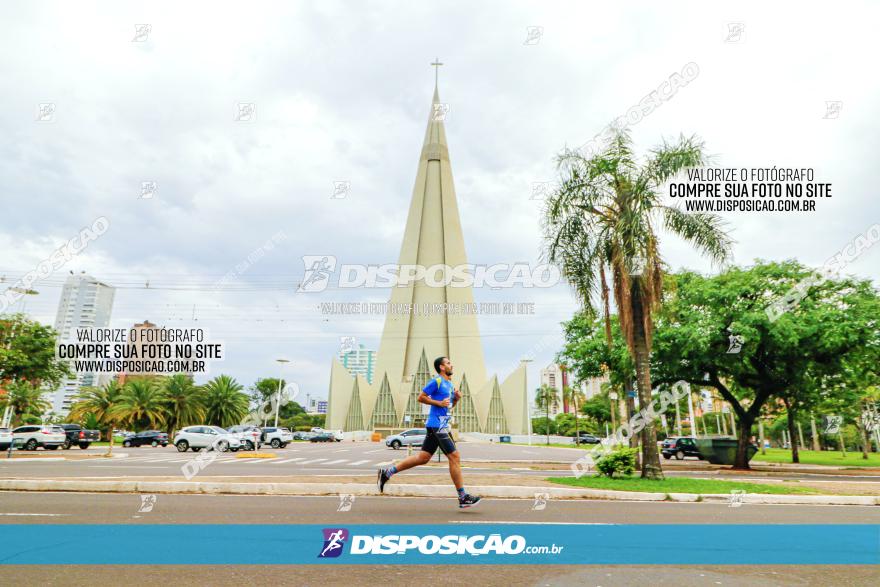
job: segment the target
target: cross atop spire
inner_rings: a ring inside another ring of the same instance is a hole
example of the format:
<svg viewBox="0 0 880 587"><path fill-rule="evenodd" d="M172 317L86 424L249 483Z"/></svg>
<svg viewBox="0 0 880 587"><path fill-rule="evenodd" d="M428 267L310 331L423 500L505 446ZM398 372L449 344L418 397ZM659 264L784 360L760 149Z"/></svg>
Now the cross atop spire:
<svg viewBox="0 0 880 587"><path fill-rule="evenodd" d="M439 66L445 65L441 62L439 62L439 57L435 58L435 62L429 64L435 68L435 91L437 88L438 84L439 70Z"/></svg>

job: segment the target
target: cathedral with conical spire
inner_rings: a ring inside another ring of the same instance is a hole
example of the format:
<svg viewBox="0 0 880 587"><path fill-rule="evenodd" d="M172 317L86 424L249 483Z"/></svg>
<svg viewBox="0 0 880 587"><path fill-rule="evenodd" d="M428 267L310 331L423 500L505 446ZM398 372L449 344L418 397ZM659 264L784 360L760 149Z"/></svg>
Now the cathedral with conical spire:
<svg viewBox="0 0 880 587"><path fill-rule="evenodd" d="M453 383L462 393L462 399L453 412L453 425L461 432L483 432L491 434L525 433L527 429L526 390L526 369L522 364L500 384L497 376L487 377L476 313L459 311L419 312L417 308L463 308L474 304L472 287L451 280L439 285L427 275L392 288L390 303L395 308L413 308L410 312L387 313L372 386L361 376L352 376L335 358L332 363L326 428L350 431L424 426L423 406L416 401L420 391L435 374L432 361L439 356L448 356L454 365ZM397 266L452 267L466 265L467 261L451 167L444 123L446 105L441 103L435 75L435 88Z"/></svg>

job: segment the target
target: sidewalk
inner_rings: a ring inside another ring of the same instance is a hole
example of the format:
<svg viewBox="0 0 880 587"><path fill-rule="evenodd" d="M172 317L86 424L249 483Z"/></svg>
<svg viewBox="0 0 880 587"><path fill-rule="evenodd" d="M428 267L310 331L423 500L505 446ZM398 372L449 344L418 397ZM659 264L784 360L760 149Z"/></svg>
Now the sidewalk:
<svg viewBox="0 0 880 587"><path fill-rule="evenodd" d="M148 480L125 477L38 479L0 479L0 490L13 491L58 491L136 493L219 494L324 496L346 494L363 496L378 495L373 476L354 475L345 477L334 477L332 481L320 476L258 477L218 477L198 476L187 482L180 477L152 477ZM538 493L548 494L551 499L578 499L634 501L708 502L727 503L731 499L729 494L650 493L563 487L540 479L500 477L496 474L470 475L468 484L469 490L488 498L535 499ZM880 505L880 495L777 495L747 494L742 496L742 503L759 504L865 505ZM402 475L386 486L385 495L401 497L447 497L453 493L447 475Z"/></svg>

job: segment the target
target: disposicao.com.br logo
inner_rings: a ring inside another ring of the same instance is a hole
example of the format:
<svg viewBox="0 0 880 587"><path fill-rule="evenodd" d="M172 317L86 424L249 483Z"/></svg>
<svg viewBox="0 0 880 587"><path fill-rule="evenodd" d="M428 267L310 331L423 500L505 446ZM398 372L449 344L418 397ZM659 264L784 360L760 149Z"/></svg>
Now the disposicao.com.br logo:
<svg viewBox="0 0 880 587"><path fill-rule="evenodd" d="M529 546L523 536L519 535L502 536L501 534L453 535L349 535L348 530L343 528L323 529L324 543L319 558L337 557L342 553L346 539L350 537L349 555L405 555L410 553L428 555L466 555L479 556L483 555L560 554L564 547L555 545Z"/></svg>

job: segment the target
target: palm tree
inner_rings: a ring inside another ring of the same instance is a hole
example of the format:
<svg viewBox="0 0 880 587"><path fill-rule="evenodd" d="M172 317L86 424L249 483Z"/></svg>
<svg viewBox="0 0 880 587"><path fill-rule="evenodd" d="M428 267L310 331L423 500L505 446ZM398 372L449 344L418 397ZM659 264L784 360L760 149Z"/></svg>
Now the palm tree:
<svg viewBox="0 0 880 587"><path fill-rule="evenodd" d="M569 403L573 405L575 418L575 426L576 432L575 441L577 444L580 440L579 429L579 407L586 398L583 392L579 389L575 387L565 386L562 393L563 397L563 403Z"/></svg>
<svg viewBox="0 0 880 587"><path fill-rule="evenodd" d="M107 383L101 388L87 387L82 389L75 397L69 413L71 419L79 420L93 418L101 425L107 428L109 444L107 455L112 455L113 441L113 429L119 418L114 412L114 408L118 405L120 396L123 388L114 380Z"/></svg>
<svg viewBox="0 0 880 587"><path fill-rule="evenodd" d="M44 399L44 392L39 386L27 381L21 380L10 383L7 387L7 394L3 405L11 405L13 409L13 413L19 420L26 415L39 416L43 414L51 408L50 403Z"/></svg>
<svg viewBox="0 0 880 587"><path fill-rule="evenodd" d="M665 143L654 149L646 162L640 167L632 151L632 142L627 130L618 130L602 152L588 159L577 151L567 151L558 158L562 180L558 189L548 199L544 220L548 259L559 267L585 308L593 308L595 298L607 288L605 271L609 269L620 325L635 366L640 405L647 406L651 401L651 381L649 361L653 323L652 315L659 305L662 294L662 262L656 228L662 227L690 242L714 262L721 263L728 260L732 242L718 216L708 213L690 213L661 203L661 187L684 168L703 166L706 162L702 143L695 138L681 137L676 144ZM652 420L641 430L642 478L662 478L655 426Z"/></svg>
<svg viewBox="0 0 880 587"><path fill-rule="evenodd" d="M248 414L249 398L243 391L243 386L234 379L226 375L221 375L208 382L205 386L205 399L206 419L209 424L225 427L237 424Z"/></svg>
<svg viewBox="0 0 880 587"><path fill-rule="evenodd" d="M176 374L162 381L162 387L166 412L165 421L169 438L173 437L174 431L184 426L203 421L205 416L204 395L202 389L194 384L192 377L184 374Z"/></svg>
<svg viewBox="0 0 880 587"><path fill-rule="evenodd" d="M121 393L117 404L110 412L129 427L145 426L151 428L157 428L164 424L166 415L164 393L154 378L135 378L126 382Z"/></svg>
<svg viewBox="0 0 880 587"><path fill-rule="evenodd" d="M536 405L540 408L544 408L546 415L546 430L547 438L546 443L549 445L550 422L549 413L551 406L557 405L559 400L558 396L558 392L555 388L545 384L538 388L536 394Z"/></svg>

